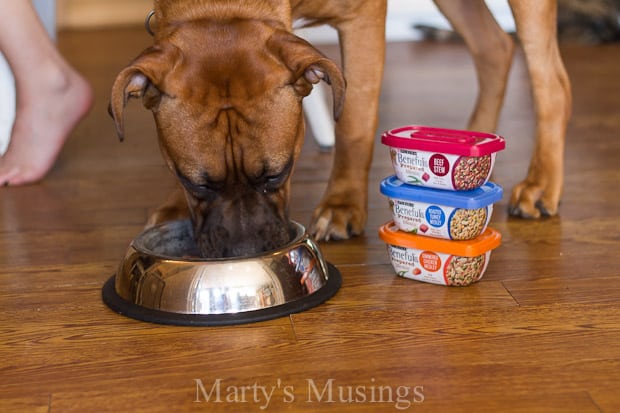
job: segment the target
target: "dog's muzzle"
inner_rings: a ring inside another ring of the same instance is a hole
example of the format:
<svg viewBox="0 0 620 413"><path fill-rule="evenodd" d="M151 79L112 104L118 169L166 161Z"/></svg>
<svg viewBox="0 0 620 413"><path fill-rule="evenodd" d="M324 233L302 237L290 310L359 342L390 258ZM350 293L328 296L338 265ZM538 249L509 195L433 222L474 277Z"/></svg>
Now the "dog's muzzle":
<svg viewBox="0 0 620 413"><path fill-rule="evenodd" d="M195 237L202 256L206 258L222 258L246 256L276 249L288 243L291 235L287 215L274 205L262 194L255 192L247 194L237 194L231 197L221 197L211 203L207 210L194 217L195 231Z"/></svg>

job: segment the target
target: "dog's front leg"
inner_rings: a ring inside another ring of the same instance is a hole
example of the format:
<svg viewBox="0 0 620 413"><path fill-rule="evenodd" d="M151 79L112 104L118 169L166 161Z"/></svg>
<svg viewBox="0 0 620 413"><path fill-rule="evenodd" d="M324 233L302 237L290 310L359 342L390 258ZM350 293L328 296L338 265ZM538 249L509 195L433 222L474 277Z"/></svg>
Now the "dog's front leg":
<svg viewBox="0 0 620 413"><path fill-rule="evenodd" d="M512 215L537 218L543 215L551 216L556 215L563 187L564 151L565 133L571 110L571 94L570 83L560 55L557 39L557 2L553 0L510 0L510 5L513 11L519 37L523 46L534 98L537 123L535 148L531 160L527 177L513 189L510 201L510 211Z"/></svg>
<svg viewBox="0 0 620 413"><path fill-rule="evenodd" d="M161 205L153 212L149 216L145 227L148 228L161 223L173 220L180 219L189 218L190 214L184 193L179 187L171 193L165 203Z"/></svg>
<svg viewBox="0 0 620 413"><path fill-rule="evenodd" d="M317 240L345 239L363 232L367 217L368 187L368 175L373 153L374 139L376 132L379 96L382 78L385 52L385 23L386 5L384 1L368 1L359 7L356 17L337 24L343 61L344 73L347 83L346 97L342 114L336 125L336 138L333 168L326 191L321 202L314 213L310 231Z"/></svg>

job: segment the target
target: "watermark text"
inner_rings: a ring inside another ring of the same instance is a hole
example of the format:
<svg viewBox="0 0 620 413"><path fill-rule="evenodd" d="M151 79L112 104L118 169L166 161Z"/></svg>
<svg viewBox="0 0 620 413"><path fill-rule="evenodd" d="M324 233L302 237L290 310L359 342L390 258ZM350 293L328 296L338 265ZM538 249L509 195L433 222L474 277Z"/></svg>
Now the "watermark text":
<svg viewBox="0 0 620 413"><path fill-rule="evenodd" d="M267 383L254 382L245 384L229 383L223 379L205 380L196 377L193 381L195 388L195 396L194 403L247 404L254 404L261 410L267 410L272 402L290 403L341 404L373 404L392 405L394 409L402 411L424 402L425 398L423 385L400 385L396 386L377 382L373 377L365 382L352 384L342 383L333 378L318 380L310 378L303 380L303 384L290 384L279 378Z"/></svg>

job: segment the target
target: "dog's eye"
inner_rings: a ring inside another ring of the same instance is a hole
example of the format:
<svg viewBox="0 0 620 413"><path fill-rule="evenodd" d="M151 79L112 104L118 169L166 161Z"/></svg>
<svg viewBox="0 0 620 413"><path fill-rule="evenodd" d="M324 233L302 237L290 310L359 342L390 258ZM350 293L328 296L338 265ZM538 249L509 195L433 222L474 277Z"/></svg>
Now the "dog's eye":
<svg viewBox="0 0 620 413"><path fill-rule="evenodd" d="M208 193L213 191L213 188L212 190L211 186L203 184L204 185L191 185L191 187L190 187L193 192L200 193Z"/></svg>
<svg viewBox="0 0 620 413"><path fill-rule="evenodd" d="M185 176L178 174L179 180L184 187L189 192L197 198L203 199L207 199L214 196L220 188L222 186L217 184L211 183L197 183L193 182Z"/></svg>
<svg viewBox="0 0 620 413"><path fill-rule="evenodd" d="M276 173L269 174L265 174L263 178L264 191L267 192L277 191L286 181L290 175L292 168L293 163L290 160L286 165L280 172Z"/></svg>
<svg viewBox="0 0 620 413"><path fill-rule="evenodd" d="M274 191L278 189L282 184L285 180L288 175L287 173L279 173L281 174L273 175L265 177L265 180L264 184L265 190L270 191Z"/></svg>
<svg viewBox="0 0 620 413"><path fill-rule="evenodd" d="M213 188L208 185L187 184L183 186L185 186L186 190L194 196L199 199L207 200L215 196L217 192Z"/></svg>

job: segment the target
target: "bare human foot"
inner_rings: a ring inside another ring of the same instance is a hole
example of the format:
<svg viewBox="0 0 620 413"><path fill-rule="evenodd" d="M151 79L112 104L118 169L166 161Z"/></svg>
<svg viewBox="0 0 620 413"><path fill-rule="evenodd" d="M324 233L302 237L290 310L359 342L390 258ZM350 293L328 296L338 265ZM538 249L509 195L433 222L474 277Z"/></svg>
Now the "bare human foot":
<svg viewBox="0 0 620 413"><path fill-rule="evenodd" d="M6 152L0 159L0 185L21 185L35 182L44 177L53 165L66 139L76 125L89 111L93 99L91 87L82 76L66 64L53 65L47 70L41 71L45 76L30 80L26 91L18 89L16 114L10 142Z"/></svg>

